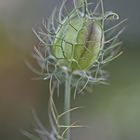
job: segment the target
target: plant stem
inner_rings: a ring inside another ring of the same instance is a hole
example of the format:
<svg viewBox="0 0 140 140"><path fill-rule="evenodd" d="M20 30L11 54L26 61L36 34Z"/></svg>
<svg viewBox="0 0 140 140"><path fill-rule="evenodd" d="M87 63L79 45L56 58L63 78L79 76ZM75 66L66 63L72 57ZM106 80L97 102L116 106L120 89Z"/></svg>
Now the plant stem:
<svg viewBox="0 0 140 140"><path fill-rule="evenodd" d="M70 112L69 112L71 105L71 83L72 75L71 75L67 73L66 77L65 88L64 103L64 111L66 112L67 110L67 112L64 117L65 125L69 127L70 125ZM68 129L65 135L66 140L70 140L70 129Z"/></svg>
<svg viewBox="0 0 140 140"><path fill-rule="evenodd" d="M88 0L75 0L75 7L76 5L77 9L79 9L79 7L81 7L81 8L82 10L83 13L85 11L85 7L83 6L81 6L83 7L80 6L83 5L84 5L84 3Z"/></svg>

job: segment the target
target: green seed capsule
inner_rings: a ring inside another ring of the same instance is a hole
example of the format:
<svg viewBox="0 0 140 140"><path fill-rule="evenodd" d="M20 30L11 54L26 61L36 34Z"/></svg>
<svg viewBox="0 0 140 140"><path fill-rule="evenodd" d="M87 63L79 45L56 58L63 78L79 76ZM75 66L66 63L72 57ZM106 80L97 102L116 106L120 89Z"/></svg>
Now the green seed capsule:
<svg viewBox="0 0 140 140"><path fill-rule="evenodd" d="M102 31L101 25L100 25L99 21L94 21L88 17L84 16L80 16L76 14L78 13L75 13L65 19L64 19L57 31L56 37L54 41L53 50L53 52L56 58L58 58L60 64L66 66L73 71L74 70L85 70L93 64L96 60L99 53L99 51L102 45L103 36Z"/></svg>

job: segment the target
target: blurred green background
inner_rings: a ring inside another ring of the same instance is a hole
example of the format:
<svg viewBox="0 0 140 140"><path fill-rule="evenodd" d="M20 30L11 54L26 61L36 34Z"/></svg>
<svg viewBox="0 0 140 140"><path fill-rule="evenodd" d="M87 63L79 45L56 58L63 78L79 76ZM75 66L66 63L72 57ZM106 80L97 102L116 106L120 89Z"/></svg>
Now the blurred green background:
<svg viewBox="0 0 140 140"><path fill-rule="evenodd" d="M44 81L39 81L31 80L35 75L25 66L24 60L32 61L31 54L33 50L33 46L38 42L31 29L33 27L38 28L41 24L42 18L48 17L52 12L54 7L59 5L59 0L0 0L0 140L26 140L28 139L19 132L21 128L29 130L33 129L32 120L31 107L35 107L38 111L40 117L48 127L48 123L44 121L47 117L47 113L48 83ZM139 40L140 32L140 17L139 10L140 0L104 0L106 10L112 10L112 9L120 14L121 19L128 18L127 28L122 37L124 54L104 68L110 73L110 85L106 86L104 85L100 85L93 87L93 93L79 96L73 101L72 106L85 106L85 109L73 114L73 118L81 123L89 126L88 128L76 129L72 130L72 140L133 140L140 140L140 62L140 38ZM61 101L59 105L63 105ZM69 0L71 4L72 0Z"/></svg>

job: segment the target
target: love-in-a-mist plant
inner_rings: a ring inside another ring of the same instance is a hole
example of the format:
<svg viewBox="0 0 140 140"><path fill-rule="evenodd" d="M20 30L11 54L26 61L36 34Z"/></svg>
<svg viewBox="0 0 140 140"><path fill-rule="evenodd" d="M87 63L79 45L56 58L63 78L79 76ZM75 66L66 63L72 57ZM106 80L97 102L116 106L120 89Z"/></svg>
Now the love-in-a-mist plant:
<svg viewBox="0 0 140 140"><path fill-rule="evenodd" d="M127 20L123 20L114 24L119 18L118 14L111 11L104 12L103 1L101 0L95 5L94 3L90 3L85 0L73 0L73 9L69 10L66 4L67 0L63 0L60 9L55 8L51 16L48 21L43 20L43 28L37 31L33 30L35 34L38 38L40 42L38 46L34 48L35 52L33 56L37 61L40 67L40 71L35 69L28 64L29 67L36 73L37 73L42 80L50 80L49 88L50 92L50 97L48 107L48 113L50 121L50 125L52 130L49 133L37 117L36 113L34 111L33 113L37 124L37 128L35 130L39 137L37 137L25 131L23 132L33 140L70 140L70 129L74 127L83 127L80 125L76 122L71 122L70 117L71 112L79 108L80 107L71 108L71 95L75 98L77 94L84 92L89 92L93 85L101 83L106 83L107 77L107 72L103 70L103 66L109 62L113 60L122 54L120 47L121 43L118 38L121 33L123 32L124 28L120 29L120 25ZM54 97L60 94L59 89L60 85L64 85L64 112L58 112L54 99ZM54 91L57 91L57 95L54 94ZM110 21L111 23L112 26L110 28Z"/></svg>

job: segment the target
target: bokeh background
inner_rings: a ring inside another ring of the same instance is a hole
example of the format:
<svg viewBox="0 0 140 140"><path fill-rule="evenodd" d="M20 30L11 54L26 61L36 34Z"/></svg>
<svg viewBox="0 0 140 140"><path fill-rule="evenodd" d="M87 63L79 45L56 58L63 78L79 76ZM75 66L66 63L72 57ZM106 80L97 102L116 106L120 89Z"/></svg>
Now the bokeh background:
<svg viewBox="0 0 140 140"><path fill-rule="evenodd" d="M48 127L47 116L48 83L45 81L31 80L36 76L25 66L25 60L28 60L32 62L31 54L33 50L33 46L37 44L38 42L32 31L32 27L38 28L41 24L42 19L48 17L52 12L54 7L60 5L59 0L0 0L0 140L29 140L19 132L21 128L31 131L33 127L31 109L33 106L37 111L44 124ZM88 128L76 129L72 130L72 140L136 140L140 140L140 37L140 16L139 11L140 0L104 0L106 10L113 10L117 12L121 15L121 19L128 17L127 28L122 37L124 54L120 57L108 65L105 69L110 72L110 85L106 86L104 85L100 85L93 87L93 93L79 96L73 101L72 106L78 105L81 106L85 106L85 109L73 114L73 118L81 123L89 126ZM60 99L60 106L62 105L62 101Z"/></svg>

